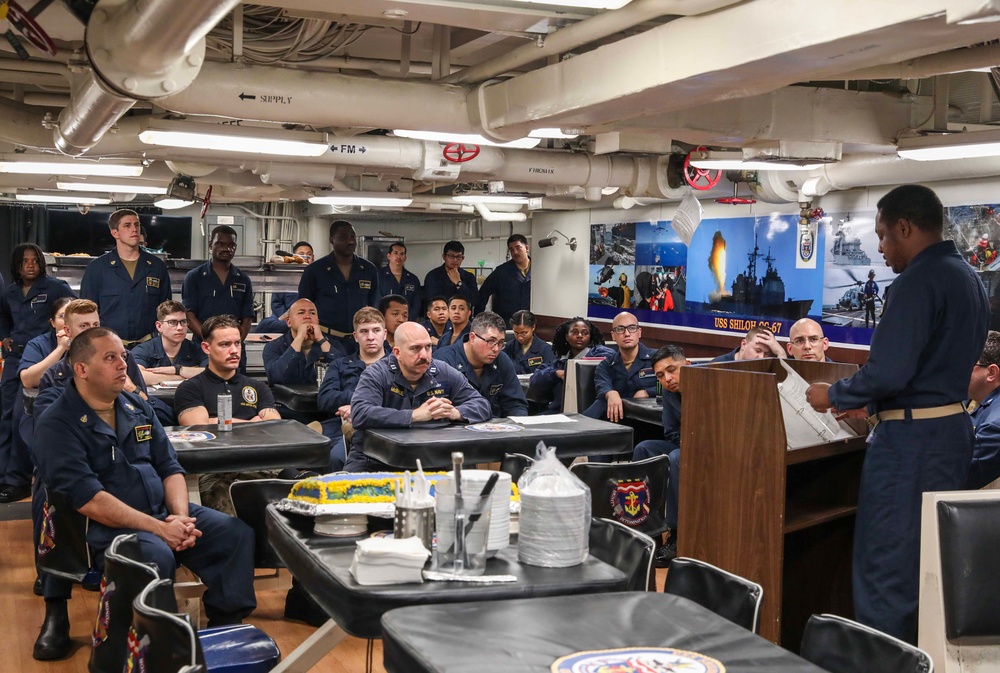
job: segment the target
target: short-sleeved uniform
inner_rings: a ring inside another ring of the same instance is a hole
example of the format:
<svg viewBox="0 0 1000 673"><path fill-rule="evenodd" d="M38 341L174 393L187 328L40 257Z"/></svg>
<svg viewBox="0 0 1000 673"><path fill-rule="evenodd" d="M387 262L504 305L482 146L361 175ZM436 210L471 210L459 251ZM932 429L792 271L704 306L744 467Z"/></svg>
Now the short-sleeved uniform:
<svg viewBox="0 0 1000 673"><path fill-rule="evenodd" d="M494 362L483 366L482 375L477 375L468 359L464 345L469 342L467 338L449 348L441 349L435 353L435 359L448 363L464 375L478 392L490 402L492 415L497 417L524 416L528 415L527 401L522 388L516 376L513 364L503 352L499 353Z"/></svg>
<svg viewBox="0 0 1000 673"><path fill-rule="evenodd" d="M116 248L90 262L85 271L81 284L80 297L98 303L101 325L113 329L128 347L147 337L157 334L155 327L158 305L172 298L170 280L165 263L157 257L142 250L136 264L134 278L130 276Z"/></svg>
<svg viewBox="0 0 1000 673"><path fill-rule="evenodd" d="M829 387L829 399L835 408L847 410L868 407L869 411L908 410L956 405L959 412L937 418L882 421L872 430L863 466L856 519L853 574L855 614L858 621L910 642L916 642L918 595L920 511L923 492L955 490L965 487L975 442L973 427L960 405L966 399L971 373L985 343L990 312L987 294L979 278L951 240L925 247L893 281L893 301L875 327L867 362L852 376Z"/></svg>
<svg viewBox="0 0 1000 673"><path fill-rule="evenodd" d="M607 410L606 394L613 390L618 392L622 398L632 398L639 390L643 390L651 397L656 397L657 379L652 367L653 350L640 343L636 358L631 367L626 371L620 352L616 352L598 365L595 374L595 383L596 401L583 414L592 418L606 418Z"/></svg>
<svg viewBox="0 0 1000 673"><path fill-rule="evenodd" d="M662 397L663 406L662 417L664 440L644 440L634 447L632 461L639 461L659 455L668 455L670 474L667 492L667 503L666 524L674 531L677 527L677 510L679 490L680 431L681 419L681 394L663 390Z"/></svg>
<svg viewBox="0 0 1000 673"><path fill-rule="evenodd" d="M18 431L23 412L23 401L18 373L20 359L26 346L32 339L51 331L49 320L52 304L59 298L76 296L65 281L45 275L38 277L25 294L20 283L8 283L0 293L0 341L9 338L13 341L11 349L3 348L3 372L0 384L0 483L16 486L27 486L31 480L31 464L27 447L21 440Z"/></svg>
<svg viewBox="0 0 1000 673"><path fill-rule="evenodd" d="M336 332L335 336L349 340L353 331L353 315L364 306L377 306L379 297L378 273L374 264L354 254L349 278L345 279L332 253L307 266L302 275L299 286L299 296L315 302L321 326Z"/></svg>
<svg viewBox="0 0 1000 673"><path fill-rule="evenodd" d="M490 404L469 383L465 376L446 363L434 360L414 388L404 377L395 356L391 355L372 364L361 375L351 401L353 423L355 430L345 469L351 473L394 469L366 455L363 450L365 430L369 428L408 428L412 426L411 412L432 397L444 397L450 399L466 422L475 423L486 421L491 417ZM424 465L425 469L443 467Z"/></svg>
<svg viewBox="0 0 1000 673"><path fill-rule="evenodd" d="M476 308L477 313L485 310L487 304L492 296L492 310L500 316L507 325L514 313L520 310L530 310L531 278L531 271L530 264L525 274L521 272L512 259L500 265L487 277L479 291L479 297Z"/></svg>
<svg viewBox="0 0 1000 673"><path fill-rule="evenodd" d="M389 295L394 294L403 296L407 301L409 309L408 313L411 320L415 320L422 314L421 310L423 305L421 284L417 276L404 267L400 279L396 278L390 267L386 265L378 270L378 277L380 298Z"/></svg>
<svg viewBox="0 0 1000 673"><path fill-rule="evenodd" d="M239 321L256 316L253 307L253 288L251 278L235 265L230 265L224 284L220 279L212 267L212 261L210 260L187 272L182 287L183 304L201 323L214 316L225 315L232 315ZM194 340L197 345L202 340L196 336Z"/></svg>
<svg viewBox="0 0 1000 673"><path fill-rule="evenodd" d="M162 337L156 337L138 345L132 350L132 354L139 365L147 369L161 367L179 365L183 367L204 367L207 363L207 355L189 339L184 339L175 358L171 360L167 355L163 346Z"/></svg>
<svg viewBox="0 0 1000 673"><path fill-rule="evenodd" d="M62 396L43 413L38 426L36 452L40 474L46 486L65 496L74 508L79 509L104 490L131 508L161 520L167 517L163 479L183 472L174 451L151 407L137 396L123 393L116 399L116 429L112 429L83 400L71 381ZM249 614L256 605L253 586L253 532L244 522L192 504L189 511L203 534L194 547L178 553L173 552L164 541L151 533L113 528L94 520L90 521L86 539L97 554L98 565L103 566L103 552L118 534L137 533L144 559L156 563L162 576L172 578L177 562L191 568L208 587L204 600L209 618L232 617L241 618ZM61 595L45 584L46 598L69 598L66 594Z"/></svg>
<svg viewBox="0 0 1000 673"><path fill-rule="evenodd" d="M503 352L512 360L517 374L532 374L544 365L553 363L556 359L550 345L535 335L526 353L522 348L520 343L515 339L510 340L506 345Z"/></svg>
<svg viewBox="0 0 1000 673"><path fill-rule="evenodd" d="M460 280L457 284L452 282L447 273L446 268L443 264L426 273L424 281L424 296L427 301L436 296L443 296L447 302L453 296L461 294L469 300L470 308L474 311L479 303L479 288L475 276L470 272L460 268L459 272Z"/></svg>

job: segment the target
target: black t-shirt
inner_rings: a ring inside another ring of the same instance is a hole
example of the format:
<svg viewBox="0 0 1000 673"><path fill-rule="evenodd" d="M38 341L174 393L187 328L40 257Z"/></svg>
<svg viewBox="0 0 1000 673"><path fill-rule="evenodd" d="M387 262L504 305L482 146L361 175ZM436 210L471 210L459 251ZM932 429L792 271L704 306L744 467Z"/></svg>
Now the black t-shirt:
<svg viewBox="0 0 1000 673"><path fill-rule="evenodd" d="M178 416L185 410L205 406L210 417L216 417L218 413L218 396L228 391L233 398L232 407L234 419L249 420L255 417L264 409L275 409L275 400L266 382L237 373L227 381L220 378L207 368L200 374L181 383L176 390L174 408Z"/></svg>

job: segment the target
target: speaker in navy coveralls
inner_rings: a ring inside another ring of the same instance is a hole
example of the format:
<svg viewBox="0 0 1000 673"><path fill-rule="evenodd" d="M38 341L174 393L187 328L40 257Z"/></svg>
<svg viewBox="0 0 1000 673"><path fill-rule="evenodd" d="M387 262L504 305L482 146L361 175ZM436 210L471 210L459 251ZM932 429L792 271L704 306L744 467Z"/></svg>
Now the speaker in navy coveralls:
<svg viewBox="0 0 1000 673"><path fill-rule="evenodd" d="M861 479L855 536L853 570L855 614L859 621L913 644L917 638L920 512L922 492L964 489L974 446L973 429L962 402L967 396L971 372L985 344L990 309L986 291L972 267L962 258L953 241L943 239L943 205L931 189L918 185L904 185L891 191L879 201L875 229L886 264L899 275L893 283L893 304L886 310L873 335L868 362L851 377L833 384L817 383L808 387L807 400L817 410L835 409L859 417L871 412L878 421L870 436Z"/></svg>

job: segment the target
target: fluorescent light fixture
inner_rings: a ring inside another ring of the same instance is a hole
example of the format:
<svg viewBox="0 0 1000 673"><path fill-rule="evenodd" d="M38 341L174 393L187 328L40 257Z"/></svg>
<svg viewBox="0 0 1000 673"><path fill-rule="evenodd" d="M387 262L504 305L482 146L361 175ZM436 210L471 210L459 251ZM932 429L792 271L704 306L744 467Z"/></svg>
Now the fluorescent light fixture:
<svg viewBox="0 0 1000 673"><path fill-rule="evenodd" d="M308 199L309 203L342 206L394 207L405 207L410 205L413 199L411 194L399 192L373 192L358 191L335 193L327 192L319 194Z"/></svg>
<svg viewBox="0 0 1000 673"><path fill-rule="evenodd" d="M493 146L497 147L530 149L535 147L541 142L541 138L523 138L503 143L492 141L480 135L474 134L456 134L439 132L398 129L393 131L396 136L421 140L451 143L460 143L474 145Z"/></svg>
<svg viewBox="0 0 1000 673"><path fill-rule="evenodd" d="M920 161L929 161L1000 156L1000 129L996 130L947 133L901 138L898 143L897 154L902 158Z"/></svg>
<svg viewBox="0 0 1000 673"><path fill-rule="evenodd" d="M744 160L742 152L737 151L733 152L717 151L707 150L709 151L695 151L691 153L690 165L696 168L714 170L745 170L749 171L774 170L791 171L798 170L810 170L823 166L822 162L807 163L809 159L797 160L793 159L768 161L756 160Z"/></svg>
<svg viewBox="0 0 1000 673"><path fill-rule="evenodd" d="M453 200L460 203L467 203L474 204L479 203L503 205L526 204L529 202L529 198L525 196L503 195L479 194L465 194L452 196Z"/></svg>
<svg viewBox="0 0 1000 673"><path fill-rule="evenodd" d="M167 186L158 186L149 183L141 184L107 183L81 182L65 182L57 181L57 186L59 190L73 191L94 192L115 193L161 195L167 194Z"/></svg>
<svg viewBox="0 0 1000 673"><path fill-rule="evenodd" d="M19 192L14 196L17 201L40 203L65 204L88 205L106 205L112 202L110 198L106 197L99 197L92 194L87 194L38 190L28 190Z"/></svg>
<svg viewBox="0 0 1000 673"><path fill-rule="evenodd" d="M166 197L154 201L154 205L162 209L169 210L178 209L192 205L196 202L181 199Z"/></svg>
<svg viewBox="0 0 1000 673"><path fill-rule="evenodd" d="M137 177L141 175L144 167L138 163L128 163L104 161L92 161L54 156L50 157L37 155L18 155L6 154L0 156L0 173L55 175L102 176L107 177Z"/></svg>
<svg viewBox="0 0 1000 673"><path fill-rule="evenodd" d="M185 148L306 157L321 156L330 149L326 133L191 122L167 120L149 121L147 128L139 133L139 139L146 144Z"/></svg>
<svg viewBox="0 0 1000 673"><path fill-rule="evenodd" d="M632 0L514 0L527 4L540 4L566 7L596 9L618 9L628 4Z"/></svg>
<svg viewBox="0 0 1000 673"><path fill-rule="evenodd" d="M550 139L571 139L579 137L579 133L565 133L561 128L541 128L533 130L529 133L529 138Z"/></svg>

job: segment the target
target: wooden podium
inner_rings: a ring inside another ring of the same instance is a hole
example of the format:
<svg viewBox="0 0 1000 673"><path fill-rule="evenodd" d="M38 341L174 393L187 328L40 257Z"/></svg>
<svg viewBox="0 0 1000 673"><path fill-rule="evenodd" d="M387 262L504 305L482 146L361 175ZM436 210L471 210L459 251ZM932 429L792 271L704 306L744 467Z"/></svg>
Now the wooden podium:
<svg viewBox="0 0 1000 673"><path fill-rule="evenodd" d="M760 583L765 591L758 631L764 637L797 652L806 620L813 613L827 612L852 617L851 560L855 514L866 433L864 420L850 421L860 436L788 451L777 384L787 376L777 358L684 367L678 538L679 555L700 559ZM786 360L808 382L833 382L854 374L857 365Z"/></svg>

